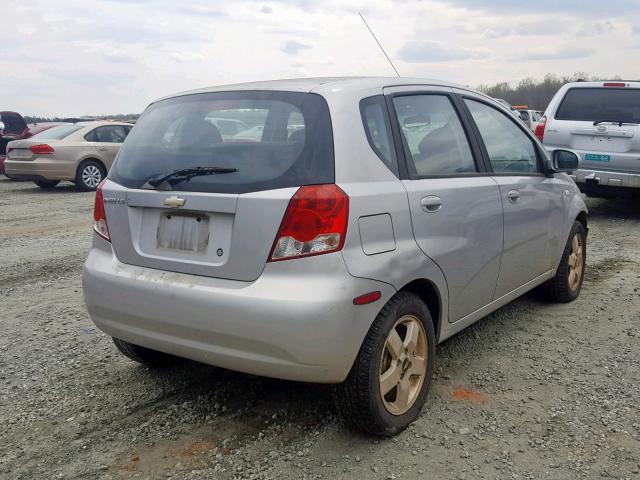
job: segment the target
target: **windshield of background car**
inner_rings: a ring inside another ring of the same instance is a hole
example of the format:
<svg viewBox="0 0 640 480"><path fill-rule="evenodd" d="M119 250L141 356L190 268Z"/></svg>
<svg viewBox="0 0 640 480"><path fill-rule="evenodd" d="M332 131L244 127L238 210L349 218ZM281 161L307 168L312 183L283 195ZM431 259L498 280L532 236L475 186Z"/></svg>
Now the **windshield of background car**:
<svg viewBox="0 0 640 480"><path fill-rule="evenodd" d="M640 89L603 87L601 88L575 88L568 90L556 113L555 118L559 120L590 121L609 120L636 123L640 123Z"/></svg>
<svg viewBox="0 0 640 480"><path fill-rule="evenodd" d="M56 140L60 140L65 138L75 132L83 128L82 126L72 125L65 125L63 126L58 126L50 128L35 134L31 138L47 139Z"/></svg>
<svg viewBox="0 0 640 480"><path fill-rule="evenodd" d="M124 143L109 176L110 179L128 188L140 188L152 177L180 169L200 167L216 167L238 169L234 172L215 175L198 176L179 184L179 190L218 193L244 193L263 190L334 182L334 160L332 131L328 107L323 97L307 93L264 91L238 91L194 94L163 100L151 105L142 115Z"/></svg>

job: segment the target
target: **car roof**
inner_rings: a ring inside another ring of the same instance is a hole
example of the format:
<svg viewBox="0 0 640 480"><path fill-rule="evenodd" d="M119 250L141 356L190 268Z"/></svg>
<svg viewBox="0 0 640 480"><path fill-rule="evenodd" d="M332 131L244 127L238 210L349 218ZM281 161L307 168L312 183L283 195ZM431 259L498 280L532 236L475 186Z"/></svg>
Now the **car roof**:
<svg viewBox="0 0 640 480"><path fill-rule="evenodd" d="M470 91L476 91L467 87L448 82L433 79L398 77L316 77L312 78L284 79L243 83L207 87L178 93L160 98L155 101L186 95L215 92L249 90L264 90L315 93L327 95L335 91L369 91L376 88L407 86L426 86L453 87Z"/></svg>
<svg viewBox="0 0 640 480"><path fill-rule="evenodd" d="M640 80L603 80L601 81L582 81L570 82L564 85L565 87L576 88L612 88L610 87L604 87L603 83L624 83L625 87L636 88L640 88Z"/></svg>

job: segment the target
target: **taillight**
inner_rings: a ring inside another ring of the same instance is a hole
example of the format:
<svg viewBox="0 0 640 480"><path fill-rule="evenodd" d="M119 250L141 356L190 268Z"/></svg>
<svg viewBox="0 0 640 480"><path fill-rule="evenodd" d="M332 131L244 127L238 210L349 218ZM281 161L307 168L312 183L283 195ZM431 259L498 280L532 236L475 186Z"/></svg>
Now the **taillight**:
<svg viewBox="0 0 640 480"><path fill-rule="evenodd" d="M53 154L54 152L54 148L49 145L45 144L38 144L40 145L35 145L30 147L31 152L38 155L49 154Z"/></svg>
<svg viewBox="0 0 640 480"><path fill-rule="evenodd" d="M273 245L269 261L277 261L340 251L344 245L348 222L348 213L349 199L346 193L335 184L301 186L291 199L288 206Z"/></svg>
<svg viewBox="0 0 640 480"><path fill-rule="evenodd" d="M110 237L108 229L103 197L102 190L105 180L103 180L98 186L96 190L95 200L94 205L94 231L103 238L110 242Z"/></svg>
<svg viewBox="0 0 640 480"><path fill-rule="evenodd" d="M542 116L536 126L535 129L534 133L537 138L542 142L543 142L545 129L547 120L547 116Z"/></svg>

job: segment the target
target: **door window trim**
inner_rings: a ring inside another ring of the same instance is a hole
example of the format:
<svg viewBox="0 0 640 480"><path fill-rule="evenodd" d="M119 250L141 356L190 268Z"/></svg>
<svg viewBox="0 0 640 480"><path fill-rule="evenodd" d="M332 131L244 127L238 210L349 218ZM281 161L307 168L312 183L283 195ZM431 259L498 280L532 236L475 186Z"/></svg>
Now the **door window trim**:
<svg viewBox="0 0 640 480"><path fill-rule="evenodd" d="M486 161L478 144L472 126L462 112L461 106L456 94L452 92L437 90L430 90L417 90L397 92L384 94L391 122L391 130L395 147L401 180L414 180L448 178L480 177L489 175L490 171L487 170ZM469 146L477 171L470 173L458 173L435 175L424 175L410 174L409 172L407 156L408 146L401 131L397 114L393 100L396 97L423 96L430 95L444 96L449 99L456 114L460 122Z"/></svg>
<svg viewBox="0 0 640 480"><path fill-rule="evenodd" d="M482 98L464 94L456 94L466 117L473 131L484 160L485 167L491 176L510 177L516 176L535 177L548 177L549 175L545 166L539 144L532 132L528 130L524 124L519 125L515 118L511 118L490 102ZM540 172L531 173L523 172L495 172L491 163L490 158L481 134L469 109L464 101L468 99L482 104L495 110L502 114L521 130L532 143L536 156L537 164Z"/></svg>

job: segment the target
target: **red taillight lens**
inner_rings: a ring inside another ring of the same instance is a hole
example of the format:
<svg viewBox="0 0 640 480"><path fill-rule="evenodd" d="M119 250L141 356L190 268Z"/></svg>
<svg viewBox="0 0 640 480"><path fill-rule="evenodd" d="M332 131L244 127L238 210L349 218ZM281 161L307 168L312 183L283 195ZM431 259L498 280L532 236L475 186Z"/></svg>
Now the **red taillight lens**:
<svg viewBox="0 0 640 480"><path fill-rule="evenodd" d="M603 82L603 87L624 87L627 85L623 82L605 82L604 84Z"/></svg>
<svg viewBox="0 0 640 480"><path fill-rule="evenodd" d="M348 215L349 199L344 191L334 184L303 186L294 195L290 200L272 249L269 261L276 261L328 253L341 250L344 244L348 222Z"/></svg>
<svg viewBox="0 0 640 480"><path fill-rule="evenodd" d="M35 154L41 155L46 154L53 154L54 152L54 148L49 145L45 144L38 144L40 145L35 145L30 147L31 152Z"/></svg>
<svg viewBox="0 0 640 480"><path fill-rule="evenodd" d="M110 242L110 236L109 234L103 197L102 190L105 180L103 180L98 186L96 192L94 206L94 231L103 238Z"/></svg>
<svg viewBox="0 0 640 480"><path fill-rule="evenodd" d="M542 142L543 142L545 129L547 120L546 116L542 116L536 126L535 129L534 133L537 138Z"/></svg>

